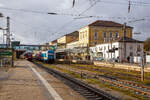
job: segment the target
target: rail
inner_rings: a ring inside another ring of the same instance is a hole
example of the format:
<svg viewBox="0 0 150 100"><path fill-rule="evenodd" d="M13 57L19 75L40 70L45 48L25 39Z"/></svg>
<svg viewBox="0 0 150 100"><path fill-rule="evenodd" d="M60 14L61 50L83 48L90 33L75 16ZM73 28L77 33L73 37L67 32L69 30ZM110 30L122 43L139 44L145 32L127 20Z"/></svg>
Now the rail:
<svg viewBox="0 0 150 100"><path fill-rule="evenodd" d="M118 98L114 97L111 95L101 90L95 88L89 85L78 80L67 75L62 73L50 68L48 68L43 65L39 64L35 62L32 62L39 67L43 68L44 69L49 73L56 77L57 78L61 80L63 80L64 83L79 93L89 100L121 100Z"/></svg>

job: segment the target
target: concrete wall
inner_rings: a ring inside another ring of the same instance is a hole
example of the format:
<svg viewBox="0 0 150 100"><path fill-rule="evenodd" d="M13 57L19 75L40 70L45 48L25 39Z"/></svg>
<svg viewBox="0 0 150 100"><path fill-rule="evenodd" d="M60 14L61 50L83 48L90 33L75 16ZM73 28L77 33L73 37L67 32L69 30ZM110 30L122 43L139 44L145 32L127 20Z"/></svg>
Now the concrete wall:
<svg viewBox="0 0 150 100"><path fill-rule="evenodd" d="M137 71L141 71L141 69L140 65L136 64L128 64L114 63L104 62L94 61L94 63L93 61L94 65L99 66L109 67L121 69L133 70ZM146 72L150 72L150 65L146 65L144 71Z"/></svg>
<svg viewBox="0 0 150 100"><path fill-rule="evenodd" d="M131 43L129 42L125 43L126 45L126 57L124 57L124 48L125 50L124 45L124 43L120 42L122 43L119 43L120 50L119 53L121 60L123 60L127 58L128 57L132 58L131 59L130 63L131 62L135 62L133 61L134 57L140 56L138 57L143 57L144 50L143 43L135 43L137 42ZM141 51L138 51L138 49L140 46ZM132 56L130 55L132 52Z"/></svg>

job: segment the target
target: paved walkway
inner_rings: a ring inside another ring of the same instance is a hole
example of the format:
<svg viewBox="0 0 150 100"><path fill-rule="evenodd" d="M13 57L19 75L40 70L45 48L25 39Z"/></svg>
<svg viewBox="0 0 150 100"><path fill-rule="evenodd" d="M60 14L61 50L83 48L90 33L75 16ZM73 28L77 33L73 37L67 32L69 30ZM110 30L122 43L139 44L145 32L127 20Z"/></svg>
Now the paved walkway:
<svg viewBox="0 0 150 100"><path fill-rule="evenodd" d="M30 62L29 62L25 60L15 61L16 68L0 68L0 100L87 100L85 99L77 93L67 86L60 81L55 78L54 77L43 70L39 68Z"/></svg>

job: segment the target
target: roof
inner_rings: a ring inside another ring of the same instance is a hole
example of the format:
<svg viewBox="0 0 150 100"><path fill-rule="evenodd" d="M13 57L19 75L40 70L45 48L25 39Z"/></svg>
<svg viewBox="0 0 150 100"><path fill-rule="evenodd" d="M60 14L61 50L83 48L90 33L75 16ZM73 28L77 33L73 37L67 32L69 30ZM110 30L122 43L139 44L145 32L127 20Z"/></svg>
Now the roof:
<svg viewBox="0 0 150 100"><path fill-rule="evenodd" d="M106 21L102 20L98 20L88 25L89 26L97 26L110 27L123 27L124 24L122 24L112 21ZM128 28L132 28L134 27L126 26Z"/></svg>
<svg viewBox="0 0 150 100"><path fill-rule="evenodd" d="M74 32L64 35L67 36L74 36L78 37L79 36L79 32L78 31L74 31Z"/></svg>
<svg viewBox="0 0 150 100"><path fill-rule="evenodd" d="M57 42L57 38L56 40L51 41L53 42Z"/></svg>
<svg viewBox="0 0 150 100"><path fill-rule="evenodd" d="M114 41L119 42L126 42L139 43L143 43L143 41L136 40L132 38L126 37L122 37L117 39Z"/></svg>

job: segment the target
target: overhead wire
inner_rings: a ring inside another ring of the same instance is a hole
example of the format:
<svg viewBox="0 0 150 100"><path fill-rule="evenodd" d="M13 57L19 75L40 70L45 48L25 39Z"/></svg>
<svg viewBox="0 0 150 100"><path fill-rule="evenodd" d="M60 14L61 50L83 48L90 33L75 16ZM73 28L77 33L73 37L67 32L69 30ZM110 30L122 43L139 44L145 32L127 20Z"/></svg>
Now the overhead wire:
<svg viewBox="0 0 150 100"><path fill-rule="evenodd" d="M78 16L80 16L87 12L87 11L93 7L95 7L93 6L97 4L98 3L96 2L100 0L96 0L92 5L80 13ZM75 21L77 19L74 19L70 21L61 26L58 30L61 31L59 30L63 29ZM57 31L53 33L52 34L52 35L57 34L58 34L58 31Z"/></svg>
<svg viewBox="0 0 150 100"><path fill-rule="evenodd" d="M71 14L67 13L62 13L48 12L44 12L36 11L30 10L32 11L28 10L18 9L14 9L10 8L6 9L6 10L10 9L8 10L22 11L24 12L25 10L25 12L36 13L44 14L57 15L69 16L76 17L80 17L87 18L85 17L90 18L94 17L97 18L101 18L105 17L106 18L106 17L107 16L90 15L83 15L83 14L93 7L93 6L97 4L95 3L88 8L79 14L73 14L69 13ZM107 18L114 18L119 19L123 19L126 17L120 17L122 16L118 17L113 16L111 17L107 17ZM132 18L134 19L134 17L130 17L129 19L133 19ZM76 19L80 19L78 18L73 18ZM2 8L1 6L0 9ZM147 17L149 17L148 15ZM4 7L4 9L5 9L5 8Z"/></svg>
<svg viewBox="0 0 150 100"><path fill-rule="evenodd" d="M38 41L41 40L41 37L40 36L39 37L37 37L37 32L36 31L37 31L37 29L40 29L41 30L40 28L41 28L41 26L40 27L32 27L32 26L30 26L30 25L22 22L20 22L17 20L10 18L10 21L15 24L17 23L25 26L29 28L29 30L23 31L23 33L28 33L29 32L31 33L31 31L34 31L33 33L34 33L33 35L35 36L34 34L35 34L35 32L36 32L36 37L34 37ZM49 33L50 32L45 30L45 31L43 31L44 34L46 32ZM36 29L36 31L33 30ZM31 35L31 34L30 34Z"/></svg>
<svg viewBox="0 0 150 100"><path fill-rule="evenodd" d="M20 9L16 9L10 8L0 7L0 9L8 10L19 11L29 13L33 13L44 14L48 14L48 13L52 15L63 15L77 17L77 16L85 18L87 17L88 18L103 18L118 19L128 19L125 17L113 17L99 16L84 16L83 14L93 7L99 2L107 3L116 4L128 4L126 3L117 2L111 1L106 0L108 1L104 0L106 1L100 0L93 0L93 2L95 3L91 4L91 6L86 9L82 12L78 14L61 13L49 12L36 11L32 10ZM143 2L131 1L131 5L143 5L141 4L146 5L150 5L150 3L146 2ZM63 26L59 28L59 30L63 29L67 26L73 22L77 19L79 18L76 18L68 22L63 25L61 25ZM130 19L137 19L133 17L134 18L127 18ZM123 1L128 1L126 0L120 0ZM55 34L57 33L59 32L55 32Z"/></svg>

